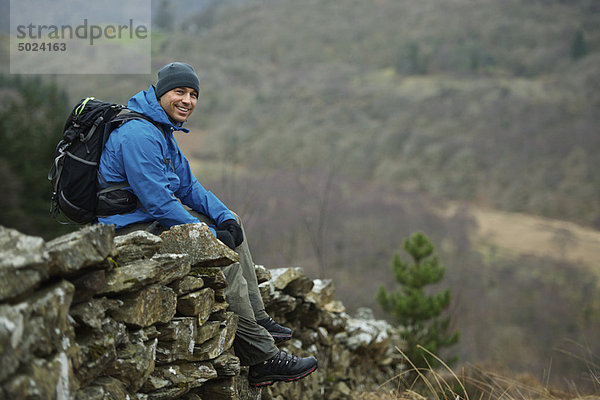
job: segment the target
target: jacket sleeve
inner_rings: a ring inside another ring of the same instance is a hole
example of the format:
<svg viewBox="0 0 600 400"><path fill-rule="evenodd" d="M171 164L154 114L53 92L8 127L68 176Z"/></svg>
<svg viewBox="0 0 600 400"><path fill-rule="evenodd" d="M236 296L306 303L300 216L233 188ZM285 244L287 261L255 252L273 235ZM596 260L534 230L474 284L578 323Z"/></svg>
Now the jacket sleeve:
<svg viewBox="0 0 600 400"><path fill-rule="evenodd" d="M224 204L221 200L217 198L214 194L203 187L192 173L188 161L178 148L178 153L177 158L174 162L175 171L180 179L180 185L178 190L175 194L183 203L196 211L208 216L218 225L227 220L231 219L235 220L235 216Z"/></svg>
<svg viewBox="0 0 600 400"><path fill-rule="evenodd" d="M169 188L169 181L166 174L167 165L164 157L166 144L161 141L159 135L153 131L154 127L142 121L132 121L122 127L123 131L122 149L124 168L128 182L147 213L166 227L170 227L174 225L200 222L197 218L191 216L174 196Z"/></svg>

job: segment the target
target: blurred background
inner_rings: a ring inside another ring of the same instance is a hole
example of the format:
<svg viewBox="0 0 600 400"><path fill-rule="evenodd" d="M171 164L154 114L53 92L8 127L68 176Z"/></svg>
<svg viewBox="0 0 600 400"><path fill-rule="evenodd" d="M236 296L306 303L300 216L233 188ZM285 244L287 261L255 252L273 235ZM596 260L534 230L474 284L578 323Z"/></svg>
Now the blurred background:
<svg viewBox="0 0 600 400"><path fill-rule="evenodd" d="M176 137L200 181L243 217L255 261L268 267L300 266L312 277L333 278L340 299L351 313L364 306L371 307L378 318L385 318L374 297L381 284L393 289L392 259L411 232L424 232L431 238L447 271L441 287L452 289L451 328L461 330L461 342L449 351L459 356L459 363L525 375L562 388L591 387L589 368L599 368L600 347L600 3L596 0L234 0L152 0L152 75L9 75L8 0L1 0L0 95L0 225L49 239L74 229L51 220L48 212L50 191L46 176L67 115L80 98L91 96L120 103L155 82L158 69L171 60L193 64L202 82L198 105L187 125L192 134Z"/></svg>

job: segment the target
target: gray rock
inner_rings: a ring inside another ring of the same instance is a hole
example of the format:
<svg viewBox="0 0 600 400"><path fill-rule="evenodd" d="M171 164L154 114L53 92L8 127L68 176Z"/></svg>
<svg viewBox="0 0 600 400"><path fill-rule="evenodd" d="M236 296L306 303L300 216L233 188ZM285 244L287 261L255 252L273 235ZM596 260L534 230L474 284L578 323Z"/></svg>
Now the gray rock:
<svg viewBox="0 0 600 400"><path fill-rule="evenodd" d="M176 387L169 387L157 390L157 391L146 393L146 400L169 400L178 399L186 394L190 391L189 387L185 385L181 385Z"/></svg>
<svg viewBox="0 0 600 400"><path fill-rule="evenodd" d="M134 330L129 333L130 341L141 341L145 342L151 339L158 338L160 333L154 325L149 327L143 328L138 330Z"/></svg>
<svg viewBox="0 0 600 400"><path fill-rule="evenodd" d="M200 324L204 323L208 318L212 310L214 303L214 290L210 288L206 288L199 291L190 293L186 295L179 297L177 303L177 311L184 316L197 316Z"/></svg>
<svg viewBox="0 0 600 400"><path fill-rule="evenodd" d="M174 291L177 296L183 295L191 292L196 291L204 287L204 282L202 278L188 275L187 275L182 278L175 281L169 285Z"/></svg>
<svg viewBox="0 0 600 400"><path fill-rule="evenodd" d="M265 303L265 305L267 312L280 316L294 311L301 302L302 301L294 297L283 293L279 291L274 291Z"/></svg>
<svg viewBox="0 0 600 400"><path fill-rule="evenodd" d="M0 398L99 399L109 398L146 400L183 398L189 400L231 398L282 400L286 398L346 398L356 391L374 389L404 368L402 357L394 347L403 345L398 330L365 314L353 319L348 316L342 303L333 299L334 290L331 280L309 280L299 268L281 268L270 272L260 266L255 267L268 312L279 322L294 329L294 338L279 346L301 357L314 354L319 360L319 372L292 385L276 385L262 390L248 386L246 366L242 368L232 349L238 318L229 311L225 296L227 283L220 267L203 261L220 257L208 256L197 242L210 241L208 246L225 254L216 264L233 262L227 249L201 225L172 229L172 242L179 245L177 252L192 244L196 264L192 268L187 255L154 252L165 241L144 231L113 240L119 254L116 264L109 246L103 251L96 250L112 232L103 228L92 234L87 228L52 242L53 259L53 271L75 283L48 281L47 247L40 239L24 237L16 232L0 231L0 277L12 277L6 286L18 286L0 306ZM112 288L103 293L109 297L95 297L108 286L105 279L110 276ZM38 276L26 276L25 272L37 272Z"/></svg>
<svg viewBox="0 0 600 400"><path fill-rule="evenodd" d="M75 371L77 378L83 385L87 385L103 373L104 370L116 360L116 351L115 338L111 335L106 335L99 332L92 332L94 333L83 335L78 335L77 340L78 345L81 350L81 365Z"/></svg>
<svg viewBox="0 0 600 400"><path fill-rule="evenodd" d="M157 338L146 343L142 342L136 342L130 343L123 347L120 347L117 352L117 359L103 373L118 379L125 384L128 390L132 392L137 392L155 369L154 357L157 344Z"/></svg>
<svg viewBox="0 0 600 400"><path fill-rule="evenodd" d="M219 377L228 376L234 376L239 375L241 367L239 358L232 354L228 353L224 353L212 361L212 363L216 370Z"/></svg>
<svg viewBox="0 0 600 400"><path fill-rule="evenodd" d="M263 303L267 304L270 300L271 296L273 295L275 291L273 285L268 281L259 284L259 289L261 297L263 301Z"/></svg>
<svg viewBox="0 0 600 400"><path fill-rule="evenodd" d="M318 327L321 322L321 314L317 308L314 303L307 303L305 302L300 304L290 313L286 314L286 318L291 321L299 321L302 326L315 329Z"/></svg>
<svg viewBox="0 0 600 400"><path fill-rule="evenodd" d="M204 285L211 288L215 290L226 288L227 284L225 276L220 268L199 266L191 268L190 275L203 279Z"/></svg>
<svg viewBox="0 0 600 400"><path fill-rule="evenodd" d="M213 359L219 356L231 348L237 328L237 316L231 312L228 312L226 321L222 322L219 332L217 336L195 347L194 352L194 360L199 361L203 361Z"/></svg>
<svg viewBox="0 0 600 400"><path fill-rule="evenodd" d="M221 322L226 321L229 315L225 310L219 310L219 311L211 313L210 318L209 316L209 321L216 321Z"/></svg>
<svg viewBox="0 0 600 400"><path fill-rule="evenodd" d="M226 302L216 302L213 305L212 309L211 307L211 314L219 313L225 311L229 308L229 304Z"/></svg>
<svg viewBox="0 0 600 400"><path fill-rule="evenodd" d="M225 377L227 378L213 380L208 382L201 387L199 391L203 399L204 398L214 400L237 400L241 399L240 395L237 388L236 380L232 377Z"/></svg>
<svg viewBox="0 0 600 400"><path fill-rule="evenodd" d="M91 299L86 302L78 304L70 309L70 314L80 326L82 325L92 329L101 329L101 328L106 317L106 311L117 309L122 303L120 301L104 297L102 298L97 298Z"/></svg>
<svg viewBox="0 0 600 400"><path fill-rule="evenodd" d="M346 323L349 318L347 314L343 313L332 313L321 309L321 320L320 325L326 328L330 332L334 334L344 331L346 328Z"/></svg>
<svg viewBox="0 0 600 400"><path fill-rule="evenodd" d="M61 349L74 338L74 332L68 318L68 311L74 291L73 285L66 281L61 281L34 294L29 300L12 306L0 305L0 344L2 351L0 355L0 382L14 372L20 363L27 363L32 359L34 354L38 357L48 356Z"/></svg>
<svg viewBox="0 0 600 400"><path fill-rule="evenodd" d="M200 345L213 338L219 333L219 329L222 321L207 321L197 329L195 340L195 345Z"/></svg>
<svg viewBox="0 0 600 400"><path fill-rule="evenodd" d="M0 301L2 301L16 297L37 287L39 283L48 277L48 269L46 265L50 258L44 248L44 242L42 238L24 235L17 231L0 226L0 283Z"/></svg>
<svg viewBox="0 0 600 400"><path fill-rule="evenodd" d="M334 288L333 281L330 279L317 279L313 280L314 285L311 290L307 294L305 298L307 302L312 302L321 307L330 302L333 301L335 289Z"/></svg>
<svg viewBox="0 0 600 400"><path fill-rule="evenodd" d="M286 294L296 297L305 298L306 294L310 292L314 284L312 280L304 276L290 282L287 286L283 291Z"/></svg>
<svg viewBox="0 0 600 400"><path fill-rule="evenodd" d="M248 374L248 367L242 367L239 376L235 380L240 399L249 400L285 400L286 398L279 396L273 396L271 392L270 388L261 389L250 385L247 378ZM286 397L290 399L294 397L292 397Z"/></svg>
<svg viewBox="0 0 600 400"><path fill-rule="evenodd" d="M222 289L217 289L216 288L214 298L215 296L215 301L218 302L225 303L226 301L226 297L225 290L224 288Z"/></svg>
<svg viewBox="0 0 600 400"><path fill-rule="evenodd" d="M112 294L132 292L153 284L166 285L187 275L190 270L189 256L181 254L158 254L149 259L140 260L124 266L115 269L107 273L106 282L106 286L98 293L103 294Z"/></svg>
<svg viewBox="0 0 600 400"><path fill-rule="evenodd" d="M191 360L193 356L194 347L196 343L195 339L198 326L198 322L196 318L190 317L184 318L176 318L166 324L157 327L160 333L158 337L158 344L156 350L156 361L161 364L173 362L179 360Z"/></svg>
<svg viewBox="0 0 600 400"><path fill-rule="evenodd" d="M255 265L255 271L257 278L258 283L260 284L269 280L272 279L272 275L270 271L262 265Z"/></svg>
<svg viewBox="0 0 600 400"><path fill-rule="evenodd" d="M221 242L217 240L205 223L198 223L172 226L170 230L163 232L160 236L163 241L159 251L161 253L182 253L189 254L192 266L202 265L219 266L226 266L239 261L239 257L237 253L230 249Z"/></svg>
<svg viewBox="0 0 600 400"><path fill-rule="evenodd" d="M375 320L374 313L372 309L367 307L359 307L356 312L355 317L357 319L371 320Z"/></svg>
<svg viewBox="0 0 600 400"><path fill-rule="evenodd" d="M201 386L204 382L217 377L217 372L210 362L191 362L187 363L165 365L156 367L149 380L144 384L143 391L148 392L155 391L159 389L184 386L188 388L193 388Z"/></svg>
<svg viewBox="0 0 600 400"><path fill-rule="evenodd" d="M84 268L102 263L107 258L116 254L113 238L115 233L113 225L107 225L98 224L85 227L77 231L57 238L47 243L46 248L51 259L50 266L50 275L68 276L73 274Z"/></svg>
<svg viewBox="0 0 600 400"><path fill-rule="evenodd" d="M158 325L156 328L159 333L158 338L160 342L170 342L178 340L183 336L188 336L193 339L195 336L198 324L197 318L191 317L176 317L167 323Z"/></svg>
<svg viewBox="0 0 600 400"><path fill-rule="evenodd" d="M284 291L290 284L295 283L289 290L299 290L301 295L308 293L312 287L313 283L306 276L302 268L298 267L294 267L292 268L279 268L270 270L272 277L270 281L276 290ZM296 295L293 292L289 294Z"/></svg>
<svg viewBox="0 0 600 400"><path fill-rule="evenodd" d="M118 236L114 239L115 246L118 254L117 258L119 265L124 265L134 261L151 258L159 249L162 241L159 237L148 232L139 230L132 232L126 235Z"/></svg>
<svg viewBox="0 0 600 400"><path fill-rule="evenodd" d="M42 265L48 261L48 256L44 251L44 242L42 238L38 237L25 235L13 229L6 228L0 225L0 269L11 268L17 269L30 266Z"/></svg>
<svg viewBox="0 0 600 400"><path fill-rule="evenodd" d="M79 390L76 395L75 400L87 400L124 399L133 399L136 397L128 392L124 384L115 378L109 377L100 377L88 386Z"/></svg>
<svg viewBox="0 0 600 400"><path fill-rule="evenodd" d="M388 322L381 320L372 320L356 319L350 318L347 322L348 347L353 351L362 348L368 348L371 354L374 355L381 354L389 344L390 340L390 333L394 330Z"/></svg>
<svg viewBox="0 0 600 400"><path fill-rule="evenodd" d="M322 307L325 311L333 313L337 313L339 314L343 313L347 310L346 309L342 302L338 300L333 300Z"/></svg>
<svg viewBox="0 0 600 400"><path fill-rule="evenodd" d="M170 321L175 314L176 310L177 299L172 289L168 287L159 285L151 285L140 290L140 291L119 298L123 301L123 306L115 310L110 311L109 314L116 320L123 323L139 327L147 327L159 322L166 323Z"/></svg>
<svg viewBox="0 0 600 400"><path fill-rule="evenodd" d="M351 353L345 345L339 343L335 343L331 349L331 364L335 366L330 372L333 378L342 380L348 378L348 370L350 369L351 361Z"/></svg>
<svg viewBox="0 0 600 400"><path fill-rule="evenodd" d="M2 351L0 354L0 381L2 381L16 371L22 359L27 362L30 359L29 352L32 343L27 343L27 347L20 344L25 341L23 339L23 334L28 317L23 307L14 307L6 305L0 305L0 348Z"/></svg>
<svg viewBox="0 0 600 400"><path fill-rule="evenodd" d="M68 400L74 397L71 395L77 390L76 381L69 366L69 361L67 356L64 352L60 352L49 360L41 359L35 359L28 363L24 368L20 369L20 373L3 383L0 392L7 399L29 399Z"/></svg>
<svg viewBox="0 0 600 400"><path fill-rule="evenodd" d="M106 274L105 270L95 270L78 277L70 280L76 288L73 300L73 303L76 304L89 299L100 292L106 286Z"/></svg>

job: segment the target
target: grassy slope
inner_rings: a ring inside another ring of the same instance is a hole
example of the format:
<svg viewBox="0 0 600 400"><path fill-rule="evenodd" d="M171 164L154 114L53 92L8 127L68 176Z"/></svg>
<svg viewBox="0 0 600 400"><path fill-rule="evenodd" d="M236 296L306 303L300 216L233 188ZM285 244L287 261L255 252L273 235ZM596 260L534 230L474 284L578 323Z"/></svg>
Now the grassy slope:
<svg viewBox="0 0 600 400"><path fill-rule="evenodd" d="M591 1L484 1L384 0L343 2L282 0L254 2L218 11L212 26L202 34L154 35L153 70L174 59L191 62L202 77L202 96L190 125L202 131L200 144L190 137L200 178L246 217L255 250L257 261L271 266L286 262L305 267L313 277L318 272L311 239L323 239L326 277L334 277L339 295L351 309L359 305L374 305L373 295L380 282L390 281L390 258L400 241L414 230L424 230L440 244L442 258L449 267L448 279L458 300L456 320L463 329L461 359L471 361L491 360L523 370L544 369L557 338L574 335L599 326L587 310L590 278L561 256L589 259L594 253L579 242L551 259L525 256L529 254L551 254L561 239L598 237L592 231L568 227L572 236L545 220L488 211L490 206L551 216L592 224L599 214L599 139L597 132L600 100L598 74L600 40L598 7ZM68 89L73 101L88 95L123 102L134 92L154 82L154 76L59 76L54 79ZM441 199L455 199L486 206L467 212L480 223L475 242L458 251L470 220L455 213L441 219L432 210L443 207ZM318 207L325 197L327 174L336 178L321 237L310 230L319 220ZM584 27L590 53L578 61L569 58L570 43L576 30ZM233 194L228 192L236 178L250 181ZM472 256L470 248L478 243L483 257Z"/></svg>
<svg viewBox="0 0 600 400"><path fill-rule="evenodd" d="M198 66L204 82L204 98L200 105L202 118L193 122L211 133L214 142L230 153L232 144L243 147L248 160L258 159L261 166L277 167L283 163L299 168L333 165L348 176L370 179L396 186L412 185L442 197L473 201L511 211L524 211L591 224L600 216L598 198L598 158L594 156L600 147L596 127L600 122L598 86L599 40L600 12L589 2L481 2L474 6L468 1L437 2L382 1L337 3L321 2L266 1L224 11L213 28L198 38L178 37L165 45L165 55L191 50L189 56ZM576 31L583 26L590 54L577 62L570 57L570 45Z"/></svg>
<svg viewBox="0 0 600 400"><path fill-rule="evenodd" d="M557 220L516 213L510 213L492 210L487 210L473 207L469 209L477 221L478 229L474 240L484 246L487 254L497 251L501 255L507 256L522 255L531 255L539 257L548 257L558 260L565 260L572 263L586 264L600 279L600 235L599 231L561 220Z"/></svg>
<svg viewBox="0 0 600 400"><path fill-rule="evenodd" d="M600 278L600 231L570 222L520 213L514 213L473 206L469 206L468 209L476 226L472 236L474 244L480 252L488 258L524 256L547 257L551 259L583 265L589 268ZM445 208L437 211L448 218L465 205L450 202L444 204Z"/></svg>
<svg viewBox="0 0 600 400"><path fill-rule="evenodd" d="M283 1L251 2L238 8L222 10L216 23L200 37L179 37L165 41L163 57L186 53L201 75L203 91L192 125L202 130L202 143L191 151L198 159L197 167L216 178L209 184L247 218L257 259L269 266L289 263L305 267L311 275L319 274L317 250L323 252L325 276L334 278L340 298L352 309L363 304L377 308L372 297L380 282L389 280L389 264L394 248L409 233L420 229L433 236L449 269L447 279L456 297L455 321L464 333L458 351L463 361L485 361L540 375L554 356L552 380L577 379L577 367L554 352L564 338L591 338L598 324L595 297L597 271L587 274L597 257L595 230L524 216L524 212L591 224L600 216L598 163L600 112L599 80L599 10L592 2L456 1L350 1L343 4L314 0L305 2ZM590 54L576 61L570 57L570 42L579 28L585 29ZM467 212L431 214L448 199L460 200ZM321 237L314 228L320 205L327 204ZM327 199L326 176L333 176L336 185ZM323 250L310 245L314 238L322 240ZM493 207L522 214L496 212ZM474 225L469 241L463 236ZM414 190L434 197L417 195Z"/></svg>

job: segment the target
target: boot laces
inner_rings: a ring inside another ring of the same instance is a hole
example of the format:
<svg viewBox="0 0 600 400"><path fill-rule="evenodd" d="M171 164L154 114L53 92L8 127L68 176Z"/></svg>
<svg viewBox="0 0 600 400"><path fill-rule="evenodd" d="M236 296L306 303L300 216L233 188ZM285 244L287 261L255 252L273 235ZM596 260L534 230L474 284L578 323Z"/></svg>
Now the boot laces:
<svg viewBox="0 0 600 400"><path fill-rule="evenodd" d="M268 361L268 362L273 364L282 365L282 364L286 366L290 364L294 364L298 361L299 357L285 352L281 350L274 356L274 357L269 360Z"/></svg>

